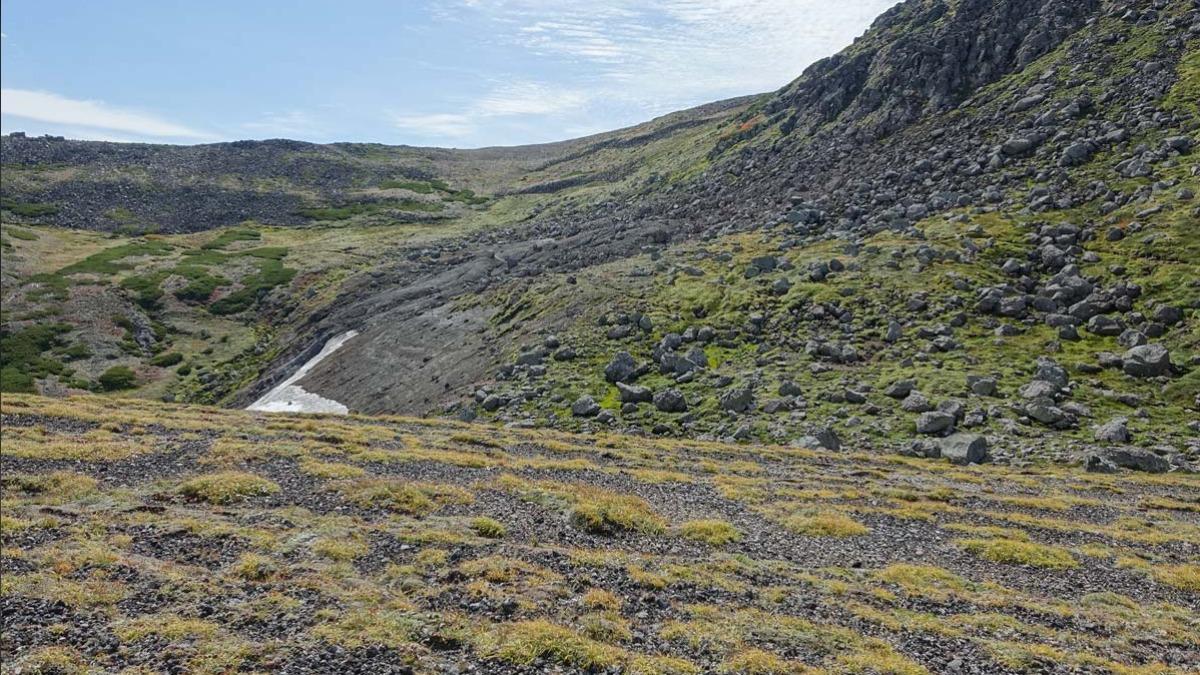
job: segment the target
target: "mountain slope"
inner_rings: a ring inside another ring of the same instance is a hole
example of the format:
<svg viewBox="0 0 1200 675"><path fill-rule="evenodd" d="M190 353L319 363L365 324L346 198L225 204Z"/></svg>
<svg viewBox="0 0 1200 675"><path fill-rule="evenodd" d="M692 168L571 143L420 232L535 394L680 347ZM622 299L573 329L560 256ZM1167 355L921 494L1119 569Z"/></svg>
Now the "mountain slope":
<svg viewBox="0 0 1200 675"><path fill-rule="evenodd" d="M551 146L461 152L357 146L304 147L303 156L353 168L267 192L307 200L308 227L247 224L230 233L119 239L133 248L104 253L96 236L10 227L5 265L6 337L27 356L8 371L24 387L91 386L114 365L129 366L145 394L244 406L291 374L335 334L361 333L301 380L305 388L364 412L450 412L514 423L809 443L827 432L889 450L936 455L953 429L984 436L995 458L1085 458L1129 442L1183 467L1197 459L1197 314L1196 92L1197 10L1191 2L909 1L890 11L853 45L774 94L686 111L630 130ZM182 150L84 145L76 168L49 168L61 190L89 184L93 153L129 153L128 174L149 157L236 154L251 186L257 159L294 151L292 144ZM622 350L631 353L644 387L687 402L686 414L626 400L603 371ZM890 386L910 380L925 402L887 396ZM77 350L68 338L42 326L63 318L85 345ZM974 393L966 375L993 380L999 397ZM4 143L61 147L69 161L73 144L8 138ZM24 190L37 163L4 174ZM216 185L225 173L211 167L196 180ZM57 217L23 201L29 219ZM46 254L78 241L70 260ZM1050 381L1038 355L1057 360ZM682 358L699 343L706 358ZM188 201L164 201L179 214Z"/></svg>

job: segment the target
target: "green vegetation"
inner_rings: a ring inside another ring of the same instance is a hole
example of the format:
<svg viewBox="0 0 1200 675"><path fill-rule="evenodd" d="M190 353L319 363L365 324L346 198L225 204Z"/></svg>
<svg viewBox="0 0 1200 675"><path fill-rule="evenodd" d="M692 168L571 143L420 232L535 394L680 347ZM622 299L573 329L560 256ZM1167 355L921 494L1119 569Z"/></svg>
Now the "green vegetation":
<svg viewBox="0 0 1200 675"><path fill-rule="evenodd" d="M241 288L211 304L208 309L214 314L219 315L235 314L246 310L264 295L276 287L290 282L296 273L296 269L286 268L278 258L270 257L260 257L260 265L258 273L242 279Z"/></svg>
<svg viewBox="0 0 1200 675"><path fill-rule="evenodd" d="M5 197L0 197L0 208L16 215L29 218L35 218L52 215L58 212L58 207L52 204L46 204L18 202L12 199Z"/></svg>
<svg viewBox="0 0 1200 675"><path fill-rule="evenodd" d="M168 367L176 365L182 362L184 359L183 355L177 352L169 352L167 353L159 354L150 360L151 365L159 367Z"/></svg>
<svg viewBox="0 0 1200 675"><path fill-rule="evenodd" d="M181 483L178 488L179 494L189 498L216 504L228 504L248 498L273 494L279 491L280 487L272 481L250 473L233 471L222 472L197 476Z"/></svg>
<svg viewBox="0 0 1200 675"><path fill-rule="evenodd" d="M490 538L502 538L506 535L507 531L504 525L500 522L492 518L483 516L475 518L471 522L471 527L473 531L481 537Z"/></svg>
<svg viewBox="0 0 1200 675"><path fill-rule="evenodd" d="M101 388L106 391L117 391L135 388L137 384L137 377L135 372L128 366L119 365L111 367L98 377L98 382Z"/></svg>
<svg viewBox="0 0 1200 675"><path fill-rule="evenodd" d="M45 471L6 471L1 481L6 556L23 560L0 580L0 594L94 611L98 628L116 636L122 654L149 643L196 672L213 663L266 670L283 655L335 645L361 659L378 653L424 672L441 672L447 662L614 669L629 673L795 672L920 674L940 668L948 644L1020 672L1045 662L1103 673L1170 672L1146 653L1196 648L1193 613L1177 600L1197 590L1197 567L1190 562L1162 563L1163 551L1200 543L1200 530L1188 517L1195 480L1185 474L1100 476L1069 467L953 466L850 450L815 457L810 450L608 434L577 436L535 429L478 429L431 419L267 415L94 396L55 399L7 393L1 402L0 446L7 460L53 461ZM891 520L920 541L958 541L959 546L930 546L918 560L863 564L856 541L795 538L795 547L761 546L779 539L779 519L849 514ZM1076 592L1042 580L1069 559L1100 584L1128 584L1133 574L1159 590L1145 597ZM311 619L280 638L270 654L229 648L254 641L262 622L304 613ZM656 509L669 508L675 488L710 484L721 496L687 500L688 519L669 531ZM146 462L126 481L112 482L112 463L174 450L183 438L198 441L170 462ZM125 665L118 656L84 650L79 657L91 671ZM1105 509L1064 511L1051 505L1075 504L1103 493ZM149 591L162 601L143 611L121 601ZM736 552L714 548L701 555L675 535L721 546L736 543ZM651 621L639 616L648 593L663 600ZM408 481L414 462L443 483ZM562 526L577 513L590 514L582 533ZM917 505L938 509L933 518L906 518ZM959 500L986 500L987 510L956 508ZM458 609L473 603L498 608L489 614ZM1049 543L1033 544L1018 523ZM900 650L917 639L932 649ZM736 529L721 516L736 508ZM1063 543L1096 542L1070 552ZM620 492L598 486L619 479ZM964 565L963 548L979 557ZM55 629L36 624L39 637Z"/></svg>
<svg viewBox="0 0 1200 675"><path fill-rule="evenodd" d="M174 249L169 243L156 240L144 240L108 248L90 256L81 261L58 270L57 275L64 276L84 273L102 275L111 275L136 267L134 262L122 262L129 258L142 257L160 257L168 255Z"/></svg>
<svg viewBox="0 0 1200 675"><path fill-rule="evenodd" d="M736 541L742 537L739 531L731 524L726 521L720 520L707 519L690 521L681 524L679 528L680 535L686 538L716 546L724 545Z"/></svg>
<svg viewBox="0 0 1200 675"><path fill-rule="evenodd" d="M958 541L958 545L968 552L974 553L988 560L1003 563L1053 569L1063 569L1077 567L1079 563L1070 552L1062 548L1025 541L1006 539L971 539Z"/></svg>
<svg viewBox="0 0 1200 675"><path fill-rule="evenodd" d="M788 517L783 522L784 527L799 534L817 537L847 537L864 535L870 533L870 529L848 516L834 512L813 512L815 513L799 514Z"/></svg>
<svg viewBox="0 0 1200 675"><path fill-rule="evenodd" d="M364 215L374 215L389 211L435 213L444 210L444 206L437 202L428 202L407 199L403 200L390 200L375 202L359 202L338 206L306 208L298 211L298 215L318 221L332 221L347 220L355 216Z"/></svg>
<svg viewBox="0 0 1200 675"><path fill-rule="evenodd" d="M7 329L0 329L0 392L34 392L34 380L52 375L63 375L67 372L63 363L42 355L59 344L62 336L72 331L72 325L61 323L52 323L31 326L11 332Z"/></svg>
<svg viewBox="0 0 1200 675"><path fill-rule="evenodd" d="M207 250L219 250L224 249L231 244L240 241L259 241L262 237L261 233L257 230L237 228L233 228L224 231L216 237L208 242L202 245L201 248Z"/></svg>

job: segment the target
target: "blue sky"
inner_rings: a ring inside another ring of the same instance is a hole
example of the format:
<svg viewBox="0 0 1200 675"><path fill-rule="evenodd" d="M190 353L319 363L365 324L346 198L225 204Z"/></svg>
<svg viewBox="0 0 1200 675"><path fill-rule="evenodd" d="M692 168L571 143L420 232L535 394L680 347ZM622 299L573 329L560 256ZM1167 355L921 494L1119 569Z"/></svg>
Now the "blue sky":
<svg viewBox="0 0 1200 675"><path fill-rule="evenodd" d="M846 46L895 0L659 0L294 0L290 2L210 0L5 0L0 7L0 128L100 140L200 143L248 138L293 138L318 142L353 141L468 147L546 142L617 128L700 103L777 88L797 76L805 66Z"/></svg>

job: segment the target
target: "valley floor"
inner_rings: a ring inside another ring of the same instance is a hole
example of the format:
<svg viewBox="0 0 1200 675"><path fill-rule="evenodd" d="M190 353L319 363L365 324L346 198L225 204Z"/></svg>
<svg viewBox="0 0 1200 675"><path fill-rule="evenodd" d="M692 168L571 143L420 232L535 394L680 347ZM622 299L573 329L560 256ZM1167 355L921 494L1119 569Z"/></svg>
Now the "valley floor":
<svg viewBox="0 0 1200 675"><path fill-rule="evenodd" d="M414 419L275 415L86 396L61 400L5 394L2 406L2 659L4 672L446 672L811 673L1185 672L1200 666L1200 479L1193 475L1091 474L1065 467L960 466L851 449L839 452L612 435L578 435Z"/></svg>

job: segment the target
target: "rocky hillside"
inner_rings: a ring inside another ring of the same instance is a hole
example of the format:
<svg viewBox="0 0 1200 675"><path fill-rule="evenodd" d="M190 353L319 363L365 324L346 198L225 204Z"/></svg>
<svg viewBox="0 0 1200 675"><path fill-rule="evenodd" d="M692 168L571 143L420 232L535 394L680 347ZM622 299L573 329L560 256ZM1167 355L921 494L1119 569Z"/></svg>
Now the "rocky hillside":
<svg viewBox="0 0 1200 675"><path fill-rule="evenodd" d="M333 221L385 223L460 220L499 195L545 193L598 182L614 182L635 172L635 165L654 165L663 145L700 127L710 126L745 107L746 99L734 99L668 115L635 127L569 141L523 147L462 150L344 143L325 145L286 140L253 141L187 146L71 141L54 137L28 137L19 133L0 137L5 212L16 221L92 230L143 234L191 232L252 223L293 227Z"/></svg>
<svg viewBox="0 0 1200 675"><path fill-rule="evenodd" d="M632 129L550 146L465 152L282 142L172 148L4 138L6 389L13 390L125 389L164 398L244 406L292 373L336 334L359 332L299 383L358 412L443 414L502 423L839 448L844 445L927 456L959 452L1003 462L1079 461L1096 468L1187 469L1200 459L1200 264L1200 154L1200 8L1185 0L908 0L882 16L862 38L777 92L678 113ZM49 224L117 232L112 235L65 230Z"/></svg>

